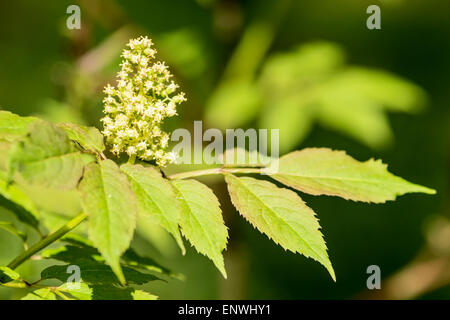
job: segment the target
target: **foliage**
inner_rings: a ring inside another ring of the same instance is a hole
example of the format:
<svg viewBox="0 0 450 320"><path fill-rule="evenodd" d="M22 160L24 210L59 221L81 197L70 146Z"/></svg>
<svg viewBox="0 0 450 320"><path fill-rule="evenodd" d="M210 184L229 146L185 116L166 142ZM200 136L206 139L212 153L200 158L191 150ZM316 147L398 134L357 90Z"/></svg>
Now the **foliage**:
<svg viewBox="0 0 450 320"><path fill-rule="evenodd" d="M153 167L147 160L152 159L161 165L159 157L143 158L135 164L135 153L129 152L128 164L114 157L109 158L104 154L103 135L96 128L67 123L56 124L33 118L24 118L6 111L0 111L0 137L10 150L0 156L6 165L0 190L5 208L15 214L20 221L31 226L40 233L45 229L41 217L49 214L44 210L35 207L24 191L29 186L51 190L73 191L83 211L60 228L35 243L12 261L7 267L1 267L0 279L3 286L37 289L26 295L24 299L52 300L61 299L156 299L154 296L135 287L149 282L174 276L171 272L147 257L142 257L130 247L139 217L144 217L161 226L175 238L183 253L185 249L180 232L198 252L210 258L225 278L226 270L222 253L228 242L228 230L223 219L219 201L213 191L201 182L189 178L213 173L224 175L233 204L242 216L256 228L285 249L311 258L321 263L335 281L335 275L316 214L305 203L297 193L268 181L239 175L269 173L268 177L299 191L315 195L332 195L356 201L380 203L410 192L435 193L432 189L413 184L388 172L386 166L379 160L358 161L341 151L309 148L287 154L280 158L278 170L270 170L277 160L265 165L249 168L249 164L243 163L235 167L222 167L166 176L162 171L162 166ZM39 280L29 284L14 269L45 248L38 258L57 260L66 264L52 265L44 269ZM378 95L369 82L361 84L361 91L366 96L400 109L400 99ZM79 266L81 281L73 288L68 282L68 268L73 265ZM67 235L84 220L88 219L87 238ZM309 76L313 78L329 71L332 63L314 68ZM12 224L2 222L3 228L26 241L26 237ZM56 248L46 248L54 242L66 243ZM49 284L48 280L64 282L56 287ZM343 78L353 79L350 72ZM305 68L311 67L311 63L305 63ZM401 81L398 88L405 88ZM156 107L152 103L147 109Z"/></svg>
<svg viewBox="0 0 450 320"><path fill-rule="evenodd" d="M427 96L420 87L386 71L346 65L345 51L337 44L326 42L311 42L285 53L279 53L269 57L262 67L261 74L251 81L246 77L234 78L225 82L212 96L206 109L206 118L211 126L226 129L245 125L260 114L258 121L260 128L280 129L280 151L285 152L290 151L303 141L315 122L343 133L375 149L379 149L392 142L393 136L385 111L414 113L422 109Z"/></svg>

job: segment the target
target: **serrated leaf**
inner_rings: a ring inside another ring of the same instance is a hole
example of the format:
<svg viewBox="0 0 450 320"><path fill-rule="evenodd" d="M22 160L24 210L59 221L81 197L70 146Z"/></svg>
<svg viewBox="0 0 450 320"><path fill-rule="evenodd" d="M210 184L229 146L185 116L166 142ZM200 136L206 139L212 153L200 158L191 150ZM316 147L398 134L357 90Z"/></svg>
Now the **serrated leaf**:
<svg viewBox="0 0 450 320"><path fill-rule="evenodd" d="M129 247L134 231L136 224L136 200L125 175L121 173L119 168L112 160L104 160L100 164L93 163L89 164L86 168L84 176L79 185L79 189L81 194L82 206L85 212L89 217L89 238L105 259L114 271L121 282L125 282L119 261L122 254Z"/></svg>
<svg viewBox="0 0 450 320"><path fill-rule="evenodd" d="M29 125L39 119L32 117L22 117L8 111L0 111L0 138L11 142L22 137L26 135Z"/></svg>
<svg viewBox="0 0 450 320"><path fill-rule="evenodd" d="M21 300L57 300L57 298L54 292L49 288L41 288L43 289L39 289L32 292L23 297Z"/></svg>
<svg viewBox="0 0 450 320"><path fill-rule="evenodd" d="M296 193L288 189L280 188L269 182L248 177L239 178L230 174L226 174L226 180L232 202L242 216L261 232L265 234L276 243L280 245L285 249L296 253L300 253L317 261L323 264L335 281L334 270L328 257L327 250L323 236L319 230L320 226L313 210L308 207Z"/></svg>
<svg viewBox="0 0 450 320"><path fill-rule="evenodd" d="M91 261L81 260L73 264L76 265L80 268L80 276L83 281L88 284L101 285L121 284L117 279L116 275L108 265L102 263ZM123 267L123 274L129 284L130 283L140 285L144 284L150 281L162 280L154 275L140 272L132 268L127 267ZM66 283L71 274L67 272L70 263L66 265L56 265L48 267L41 272L41 279L56 279Z"/></svg>
<svg viewBox="0 0 450 320"><path fill-rule="evenodd" d="M51 188L64 189L74 189L82 175L84 165L94 159L91 155L83 154L76 150L63 130L50 123L43 121L39 121L30 125L29 134L24 138L13 145L10 152L9 163L10 174L17 172L27 183Z"/></svg>
<svg viewBox="0 0 450 320"><path fill-rule="evenodd" d="M103 140L103 136L97 128L93 127L89 127L67 122L57 124L59 127L65 130L70 140L76 141L78 143L85 149L95 152L102 152L105 148Z"/></svg>
<svg viewBox="0 0 450 320"><path fill-rule="evenodd" d="M226 274L222 252L226 247L228 235L227 227L224 225L219 202L210 188L195 180L173 180L172 184L176 190L179 199L181 203L181 209L180 225L182 233L198 251L211 259L226 279Z"/></svg>
<svg viewBox="0 0 450 320"><path fill-rule="evenodd" d="M0 229L2 229L16 236L20 239L25 243L27 239L27 234L17 229L15 225L12 222L0 221Z"/></svg>
<svg viewBox="0 0 450 320"><path fill-rule="evenodd" d="M0 267L0 283L7 283L15 280L19 280L20 279L20 275L15 271L7 267Z"/></svg>
<svg viewBox="0 0 450 320"><path fill-rule="evenodd" d="M272 175L273 178L295 189L314 195L332 195L356 201L383 203L388 200L395 200L398 195L415 192L434 194L435 190L411 183L389 172L386 165L379 160L370 160L363 162L358 161L341 151L335 151L325 148L309 148L290 153L280 158L278 164L279 168L277 173Z"/></svg>
<svg viewBox="0 0 450 320"><path fill-rule="evenodd" d="M132 294L133 300L157 300L158 298L158 296L156 296L142 290L135 290Z"/></svg>
<svg viewBox="0 0 450 320"><path fill-rule="evenodd" d="M137 201L138 214L145 218L149 219L165 228L169 232L173 235L182 251L185 255L185 248L179 232L178 223L181 210L174 191L172 187L168 181L162 177L161 173L152 167L144 167L140 165L123 164L120 169L128 176L132 188L136 197Z"/></svg>

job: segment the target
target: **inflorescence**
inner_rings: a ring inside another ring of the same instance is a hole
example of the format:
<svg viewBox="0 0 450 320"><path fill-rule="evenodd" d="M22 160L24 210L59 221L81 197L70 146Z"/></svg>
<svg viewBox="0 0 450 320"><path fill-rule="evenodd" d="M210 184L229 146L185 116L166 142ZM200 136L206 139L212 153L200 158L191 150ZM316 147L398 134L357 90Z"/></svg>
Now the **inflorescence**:
<svg viewBox="0 0 450 320"><path fill-rule="evenodd" d="M160 126L165 118L177 115L176 106L187 100L182 92L175 94L178 88L177 84L172 80L172 76L164 62L154 61L156 51L152 46L152 41L146 37L139 38L130 40L122 54L123 60L121 64L121 70L118 74L117 86L113 87L108 84L103 91L106 95L103 101L105 117L101 119L104 126L103 133L114 154L126 153L131 157L148 161L154 159L159 166L164 166L176 160L176 154L166 151L169 140L169 135L161 130Z"/></svg>

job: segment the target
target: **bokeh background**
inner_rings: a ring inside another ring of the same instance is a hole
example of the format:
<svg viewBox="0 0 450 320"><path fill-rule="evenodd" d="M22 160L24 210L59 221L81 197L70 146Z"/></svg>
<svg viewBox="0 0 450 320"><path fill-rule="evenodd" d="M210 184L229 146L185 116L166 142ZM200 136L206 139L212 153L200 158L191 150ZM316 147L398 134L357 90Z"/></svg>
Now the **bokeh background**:
<svg viewBox="0 0 450 320"><path fill-rule="evenodd" d="M337 277L336 284L318 263L283 250L246 223L232 207L222 180L205 179L221 200L225 221L230 230L230 241L224 257L229 279L223 280L210 261L191 248L183 258L170 237L154 226L142 223L133 244L141 253L150 255L186 278L151 284L148 290L164 299L349 299L355 298L450 299L450 144L450 2L446 0L334 1L290 0L172 0L126 1L122 0L42 1L0 1L0 108L24 115L37 115L53 121L68 121L98 126L102 111L102 87L113 79L118 67L120 52L129 38L145 34L154 40L160 59L167 62L189 100L180 109L180 116L167 123L168 128L191 128L194 120L204 120L204 127L235 128L279 128L283 152L309 147L327 147L344 150L357 159L380 158L389 165L390 171L411 181L436 189L437 195L410 194L383 205L370 205L329 197L301 196L318 215ZM40 190L28 190L48 215L47 224L50 230L78 211L78 205L71 194L44 195ZM20 241L0 229L0 265L5 265L22 249ZM366 290L367 267L374 264L381 267L382 290ZM368 30L366 7L375 3L381 7L381 30ZM72 3L81 7L81 30L68 30L66 9ZM43 264L32 260L20 269L31 279L36 279ZM19 298L24 292L0 288L0 299ZM14 219L6 209L0 209L1 220ZM313 103L304 103L304 96L316 95Z"/></svg>

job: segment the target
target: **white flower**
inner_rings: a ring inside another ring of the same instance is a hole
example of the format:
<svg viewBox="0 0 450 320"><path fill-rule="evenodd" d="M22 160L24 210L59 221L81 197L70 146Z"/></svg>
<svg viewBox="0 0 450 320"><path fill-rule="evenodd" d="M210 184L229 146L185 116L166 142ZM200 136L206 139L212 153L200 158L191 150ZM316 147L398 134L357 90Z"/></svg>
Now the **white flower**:
<svg viewBox="0 0 450 320"><path fill-rule="evenodd" d="M152 41L146 37L141 37L129 41L127 48L121 53L124 60L120 65L121 69L118 74L117 89L108 85L104 89L106 96L104 100L106 116L102 120L104 127L103 132L109 145L113 145L111 151L117 155L124 153L145 160L155 160L159 166L163 166L176 160L176 154L166 152L170 135L161 131L160 126L164 119L177 114L176 107L185 100L184 93L179 93L173 96L179 87L175 82L170 80L172 76L164 62L153 61L157 50L152 48Z"/></svg>
<svg viewBox="0 0 450 320"><path fill-rule="evenodd" d="M126 151L126 153L130 156L135 155L136 153L136 148L133 146L129 146Z"/></svg>

